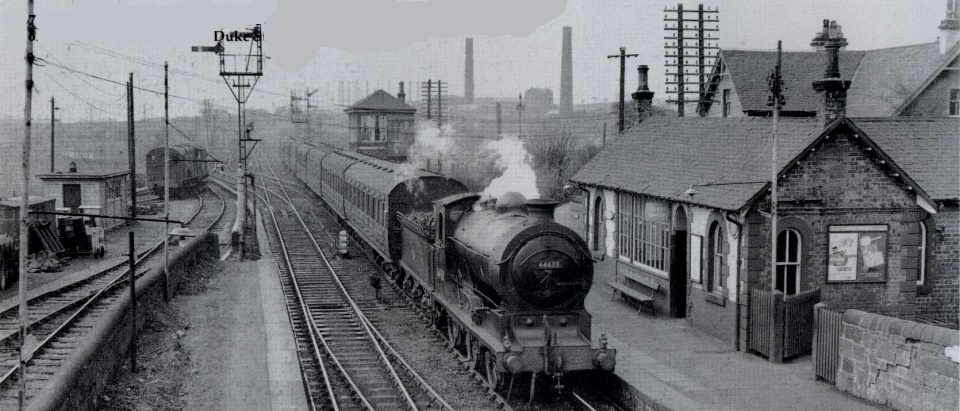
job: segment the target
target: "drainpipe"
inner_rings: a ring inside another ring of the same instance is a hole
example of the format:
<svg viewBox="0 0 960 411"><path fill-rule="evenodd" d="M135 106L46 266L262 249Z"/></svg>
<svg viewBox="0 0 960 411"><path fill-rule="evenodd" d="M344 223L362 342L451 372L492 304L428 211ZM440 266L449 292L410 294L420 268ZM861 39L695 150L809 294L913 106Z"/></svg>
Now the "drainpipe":
<svg viewBox="0 0 960 411"><path fill-rule="evenodd" d="M735 298L736 313L735 316L735 336L736 334L735 350L740 351L739 342L740 344L741 316L741 307L740 303L741 293L742 274L741 271L743 258L742 251L742 232L743 224L732 218L730 213L726 213L725 219L737 227L737 261L736 268L737 276Z"/></svg>

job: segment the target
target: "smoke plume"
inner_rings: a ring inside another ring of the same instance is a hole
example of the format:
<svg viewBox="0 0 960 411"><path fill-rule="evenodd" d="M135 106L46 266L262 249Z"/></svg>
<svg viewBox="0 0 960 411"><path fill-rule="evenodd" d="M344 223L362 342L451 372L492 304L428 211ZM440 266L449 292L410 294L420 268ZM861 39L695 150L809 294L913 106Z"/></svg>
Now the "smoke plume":
<svg viewBox="0 0 960 411"><path fill-rule="evenodd" d="M421 122L417 130L415 141L408 151L408 162L401 170L399 178L410 178L417 169L426 169L460 181L472 191L480 192L485 197L496 197L506 192L513 191L519 192L529 199L539 198L536 182L536 175L531 165L532 157L527 151L522 141L514 135L509 135L500 140L495 140L470 136L460 136L449 124L439 128L435 122Z"/></svg>

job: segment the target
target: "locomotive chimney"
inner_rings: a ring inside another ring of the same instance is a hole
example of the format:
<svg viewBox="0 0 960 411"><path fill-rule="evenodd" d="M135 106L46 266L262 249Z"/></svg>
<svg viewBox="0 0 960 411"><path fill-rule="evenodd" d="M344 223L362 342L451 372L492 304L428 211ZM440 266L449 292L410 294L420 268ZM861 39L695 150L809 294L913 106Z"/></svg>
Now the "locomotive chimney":
<svg viewBox="0 0 960 411"><path fill-rule="evenodd" d="M554 221L554 212L559 203L557 201L545 199L533 199L526 202L527 213L530 220L535 222L544 221Z"/></svg>

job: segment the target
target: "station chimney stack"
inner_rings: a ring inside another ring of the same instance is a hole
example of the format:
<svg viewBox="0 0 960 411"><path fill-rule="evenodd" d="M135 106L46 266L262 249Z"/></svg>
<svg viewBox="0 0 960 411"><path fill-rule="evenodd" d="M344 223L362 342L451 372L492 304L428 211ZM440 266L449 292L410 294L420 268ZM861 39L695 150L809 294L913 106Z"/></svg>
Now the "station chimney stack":
<svg viewBox="0 0 960 411"><path fill-rule="evenodd" d="M466 38L465 47L465 72L464 95L464 100L465 104L472 104L474 101L474 76L473 53L473 38Z"/></svg>
<svg viewBox="0 0 960 411"><path fill-rule="evenodd" d="M573 99L572 92L572 27L564 25L563 30L561 72L561 80L559 97L560 109L560 114L568 114L572 112Z"/></svg>

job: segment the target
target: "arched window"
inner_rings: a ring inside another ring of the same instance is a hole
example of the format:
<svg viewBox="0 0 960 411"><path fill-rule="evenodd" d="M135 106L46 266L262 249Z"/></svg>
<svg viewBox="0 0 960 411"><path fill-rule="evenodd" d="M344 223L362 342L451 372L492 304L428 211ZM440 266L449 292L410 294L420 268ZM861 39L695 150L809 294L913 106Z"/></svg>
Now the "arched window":
<svg viewBox="0 0 960 411"><path fill-rule="evenodd" d="M781 291L786 295L796 294L799 290L799 285L801 264L800 260L801 250L801 238L798 231L790 228L779 233L777 239L776 266L776 289Z"/></svg>
<svg viewBox="0 0 960 411"><path fill-rule="evenodd" d="M708 264L706 276L706 280L704 285L707 292L712 292L717 291L721 288L721 284L723 264L723 246L724 236L722 227L720 223L715 221L710 226L707 253Z"/></svg>

